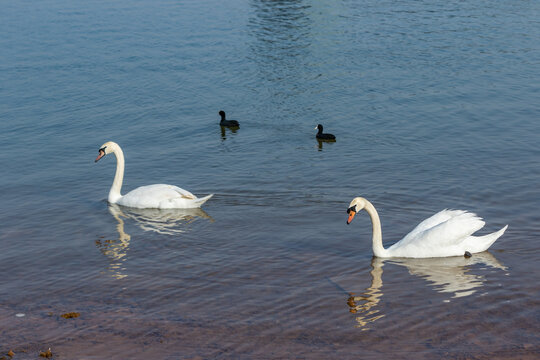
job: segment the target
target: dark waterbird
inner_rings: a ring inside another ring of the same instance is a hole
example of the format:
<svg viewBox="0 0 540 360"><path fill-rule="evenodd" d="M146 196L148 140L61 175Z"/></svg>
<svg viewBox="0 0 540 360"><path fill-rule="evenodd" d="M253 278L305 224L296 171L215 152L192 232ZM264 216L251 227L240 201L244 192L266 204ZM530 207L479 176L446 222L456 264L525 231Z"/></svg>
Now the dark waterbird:
<svg viewBox="0 0 540 360"><path fill-rule="evenodd" d="M226 116L225 112L221 110L220 112L219 110L219 114L221 117L220 125L222 126L231 127L239 127L239 122L236 120L226 120Z"/></svg>
<svg viewBox="0 0 540 360"><path fill-rule="evenodd" d="M336 139L336 137L332 134L327 133L323 133L323 126L320 124L318 124L317 127L314 128L319 130L316 136L317 139L320 140L335 141Z"/></svg>

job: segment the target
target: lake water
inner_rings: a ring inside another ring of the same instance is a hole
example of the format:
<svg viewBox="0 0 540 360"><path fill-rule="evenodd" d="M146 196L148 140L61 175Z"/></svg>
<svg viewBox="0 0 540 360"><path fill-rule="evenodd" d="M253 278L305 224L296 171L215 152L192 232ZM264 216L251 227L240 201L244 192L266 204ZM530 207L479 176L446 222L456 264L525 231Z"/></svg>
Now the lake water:
<svg viewBox="0 0 540 360"><path fill-rule="evenodd" d="M334 359L464 359L536 359L540 357L540 292L538 264L540 257L540 1L248 1L106 1L2 1L0 15L0 226L0 356L13 349L16 359L34 359L49 346L56 359L252 359L257 358ZM364 212L348 227L346 209L354 196L368 197L380 212L386 247L399 239L423 219L444 208L468 209L487 220L481 235L510 224L506 233L486 252L469 258L373 260L370 219ZM94 164L100 145L111 139L121 145L126 157L125 192L142 185L168 182L200 195L215 194L199 211L140 211L109 205L106 200L116 164L111 155ZM338 138L335 143L317 143L314 128L319 123ZM242 124L237 131L219 128L219 109ZM61 318L67 312L81 313L76 319Z"/></svg>

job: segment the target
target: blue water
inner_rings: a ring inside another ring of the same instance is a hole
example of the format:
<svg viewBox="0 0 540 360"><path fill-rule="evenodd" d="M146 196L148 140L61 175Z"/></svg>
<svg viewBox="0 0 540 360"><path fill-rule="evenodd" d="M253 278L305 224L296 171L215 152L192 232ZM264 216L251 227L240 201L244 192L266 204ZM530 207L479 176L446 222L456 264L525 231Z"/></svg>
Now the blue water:
<svg viewBox="0 0 540 360"><path fill-rule="evenodd" d="M0 225L0 349L31 358L48 347L61 358L375 358L537 358L540 354L538 295L540 168L540 3L536 1L242 1L45 1L1 2L0 21ZM486 254L469 259L372 262L369 217L362 213L347 227L345 209L354 196L368 197L379 210L386 245L393 244L423 219L444 208L468 209L486 220L485 234L509 224L509 229ZM100 145L111 139L121 145L127 158L123 191L159 182L177 185L198 195L215 194L199 213L142 211L109 207L106 200L116 164L110 156L94 164ZM314 128L319 123L338 138L335 143L317 143ZM237 131L219 128L219 109L242 124ZM60 313L80 311L78 319L62 319Z"/></svg>

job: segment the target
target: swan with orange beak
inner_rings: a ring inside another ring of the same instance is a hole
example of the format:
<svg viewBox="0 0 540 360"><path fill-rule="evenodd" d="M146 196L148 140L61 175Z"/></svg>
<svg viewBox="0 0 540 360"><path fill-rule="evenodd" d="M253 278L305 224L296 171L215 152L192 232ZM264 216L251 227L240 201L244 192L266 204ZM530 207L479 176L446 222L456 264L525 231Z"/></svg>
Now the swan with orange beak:
<svg viewBox="0 0 540 360"><path fill-rule="evenodd" d="M495 232L481 236L471 235L486 225L483 220L474 214L463 210L443 210L423 221L402 239L386 249L383 246L381 225L379 216L374 206L366 198L356 197L351 202L347 210L348 215L347 224L351 223L357 212L364 210L371 216L373 230L372 241L373 254L378 257L398 257L421 258L457 256L463 256L468 253L473 254L487 250L505 231L508 225Z"/></svg>
<svg viewBox="0 0 540 360"><path fill-rule="evenodd" d="M349 214L347 221L347 225L351 223L356 214L357 210L356 209L356 205L354 205L350 207L347 209L348 216Z"/></svg>
<svg viewBox="0 0 540 360"><path fill-rule="evenodd" d="M121 194L121 190L123 181L125 164L123 151L117 143L110 141L103 144L99 149L99 153L95 161L96 163L102 158L109 154L114 154L117 161L116 173L108 196L109 203L136 208L178 209L198 208L214 195L212 194L199 198L190 192L177 186L165 184L157 184L142 186L135 189L124 195Z"/></svg>

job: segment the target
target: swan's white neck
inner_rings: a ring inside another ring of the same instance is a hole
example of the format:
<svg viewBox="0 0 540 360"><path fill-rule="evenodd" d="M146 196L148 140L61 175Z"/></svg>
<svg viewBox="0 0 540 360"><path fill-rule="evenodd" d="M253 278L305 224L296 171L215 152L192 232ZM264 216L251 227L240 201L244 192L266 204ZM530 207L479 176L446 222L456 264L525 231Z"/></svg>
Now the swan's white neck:
<svg viewBox="0 0 540 360"><path fill-rule="evenodd" d="M116 157L117 161L117 166L115 176L109 193L108 200L111 203L116 203L122 196L120 192L122 187L124 172L124 157L123 152L120 147L116 146L113 151Z"/></svg>
<svg viewBox="0 0 540 360"><path fill-rule="evenodd" d="M365 200L365 205L364 210L370 215L372 223L372 244L373 254L377 257L387 257L387 250L383 248L382 237L382 232L380 219L377 212L375 208L369 201Z"/></svg>

